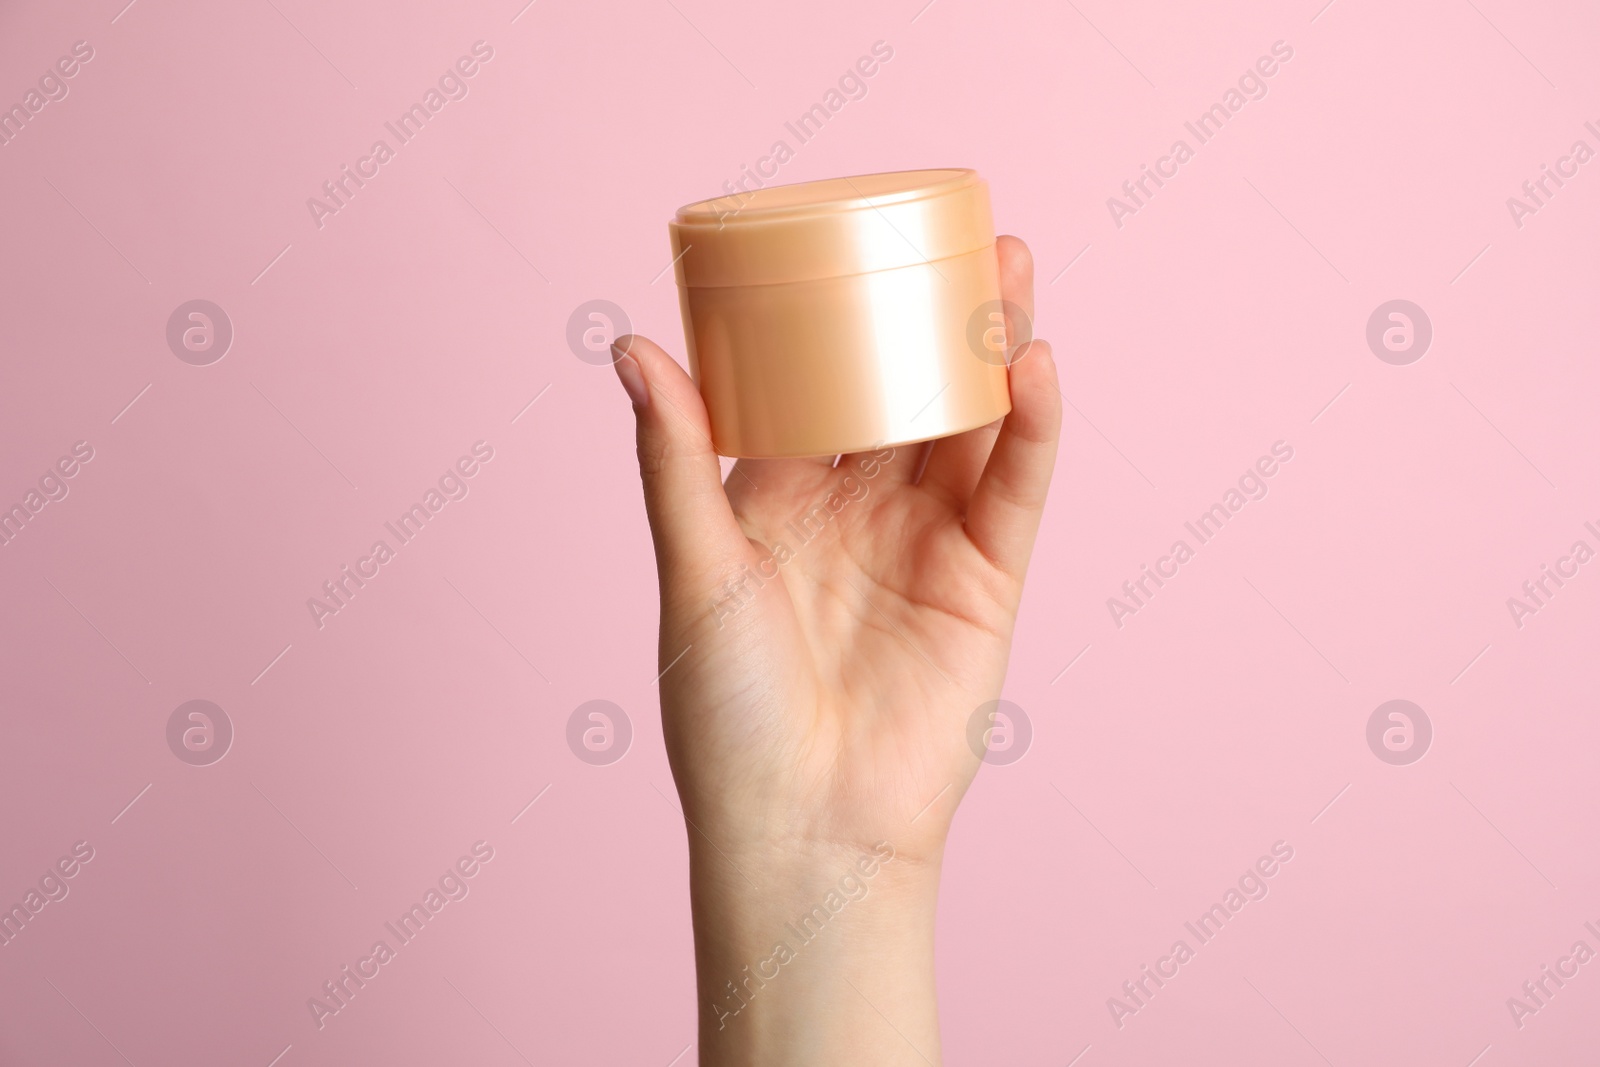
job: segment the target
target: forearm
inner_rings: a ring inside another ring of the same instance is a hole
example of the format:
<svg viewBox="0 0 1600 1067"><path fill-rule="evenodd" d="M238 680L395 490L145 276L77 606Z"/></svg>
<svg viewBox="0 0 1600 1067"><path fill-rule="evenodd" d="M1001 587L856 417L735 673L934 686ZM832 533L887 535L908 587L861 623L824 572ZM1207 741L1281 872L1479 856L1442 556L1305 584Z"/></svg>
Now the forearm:
<svg viewBox="0 0 1600 1067"><path fill-rule="evenodd" d="M701 1067L784 1067L939 1064L933 939L938 877L937 864L899 858L889 843L859 850L820 848L800 854L791 851L733 855L721 853L691 828L691 892L695 932Z"/></svg>

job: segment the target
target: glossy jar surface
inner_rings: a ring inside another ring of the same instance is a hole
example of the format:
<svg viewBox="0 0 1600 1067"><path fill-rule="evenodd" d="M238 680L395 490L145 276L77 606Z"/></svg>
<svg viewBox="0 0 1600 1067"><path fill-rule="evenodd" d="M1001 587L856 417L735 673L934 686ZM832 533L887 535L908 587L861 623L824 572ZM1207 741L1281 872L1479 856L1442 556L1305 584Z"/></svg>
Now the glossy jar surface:
<svg viewBox="0 0 1600 1067"><path fill-rule="evenodd" d="M714 447L724 456L794 457L838 454L947 436L990 423L1010 411L998 269L987 184L971 169L896 172L779 186L684 206L669 226L692 374L709 409Z"/></svg>

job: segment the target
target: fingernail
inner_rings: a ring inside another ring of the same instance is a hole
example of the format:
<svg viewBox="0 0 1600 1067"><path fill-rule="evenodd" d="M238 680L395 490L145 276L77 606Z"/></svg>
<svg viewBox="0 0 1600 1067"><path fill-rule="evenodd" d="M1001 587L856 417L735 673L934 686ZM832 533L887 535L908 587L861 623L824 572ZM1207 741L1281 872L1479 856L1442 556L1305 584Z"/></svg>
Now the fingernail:
<svg viewBox="0 0 1600 1067"><path fill-rule="evenodd" d="M649 391L641 369L632 356L613 345L614 365L617 375L625 391L634 405L641 408L648 406L649 400Z"/></svg>

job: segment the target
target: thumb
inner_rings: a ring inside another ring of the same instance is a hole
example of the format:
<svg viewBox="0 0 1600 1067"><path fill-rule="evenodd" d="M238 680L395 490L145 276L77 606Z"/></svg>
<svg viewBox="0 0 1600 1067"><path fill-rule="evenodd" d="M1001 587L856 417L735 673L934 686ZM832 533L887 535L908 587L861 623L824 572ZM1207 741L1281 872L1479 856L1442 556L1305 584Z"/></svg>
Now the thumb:
<svg viewBox="0 0 1600 1067"><path fill-rule="evenodd" d="M634 407L637 423L637 452L645 502L655 548L663 593L687 581L705 583L708 591L723 573L750 553L750 545L733 514L722 485L720 465L709 433L709 417L697 388L683 368L655 343L639 335L622 335L612 345L614 368Z"/></svg>

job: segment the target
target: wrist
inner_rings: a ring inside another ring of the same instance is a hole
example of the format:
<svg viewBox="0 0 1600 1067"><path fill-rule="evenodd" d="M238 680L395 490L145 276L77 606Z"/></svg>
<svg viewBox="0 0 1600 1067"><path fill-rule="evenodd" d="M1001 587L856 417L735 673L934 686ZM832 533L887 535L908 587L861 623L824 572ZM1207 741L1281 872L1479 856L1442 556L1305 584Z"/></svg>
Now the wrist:
<svg viewBox="0 0 1600 1067"><path fill-rule="evenodd" d="M938 1042L933 971L933 939L938 887L938 860L905 857L888 841L852 849L834 845L807 845L732 854L721 850L691 828L691 896L694 915L701 1064L938 1063Z"/></svg>

